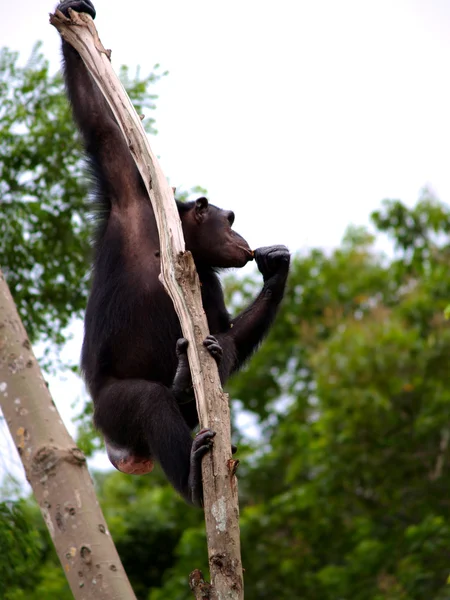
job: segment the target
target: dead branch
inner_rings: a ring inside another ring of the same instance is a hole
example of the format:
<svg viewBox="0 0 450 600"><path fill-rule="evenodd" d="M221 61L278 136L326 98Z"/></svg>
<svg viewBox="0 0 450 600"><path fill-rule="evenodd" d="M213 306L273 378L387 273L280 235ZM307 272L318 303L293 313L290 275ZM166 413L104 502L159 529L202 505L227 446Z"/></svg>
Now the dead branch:
<svg viewBox="0 0 450 600"><path fill-rule="evenodd" d="M234 475L235 463L231 457L230 421L228 397L222 390L215 361L203 347L203 341L209 332L206 317L203 310L198 278L191 254L185 250L180 220L171 189L150 147L140 120L119 80L112 69L109 59L110 53L103 48L93 22L89 16L70 11L71 20L58 11L49 20L58 30L63 38L78 51L109 104L122 131L145 184L156 217L161 247L161 280L173 301L185 338L189 340L188 354L201 426L211 428L216 431L213 451L204 457L202 465L205 515L211 580L211 599L243 600L242 567L240 553L239 514L236 479Z"/></svg>

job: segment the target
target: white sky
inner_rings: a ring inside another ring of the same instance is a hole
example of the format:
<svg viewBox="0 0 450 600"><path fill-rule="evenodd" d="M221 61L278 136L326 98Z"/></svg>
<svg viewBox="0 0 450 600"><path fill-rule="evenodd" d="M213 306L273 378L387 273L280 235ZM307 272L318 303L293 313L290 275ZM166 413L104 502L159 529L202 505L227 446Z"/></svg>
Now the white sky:
<svg viewBox="0 0 450 600"><path fill-rule="evenodd" d="M294 251L312 246L337 246L348 223L367 224L369 215L385 197L398 198L413 205L425 183L431 186L442 201L450 201L449 157L450 151L450 4L449 0L305 1L228 0L225 4L210 0L129 0L121 11L119 2L96 0L97 27L105 47L112 49L113 65L141 66L144 75L157 63L170 74L154 89L160 95L154 115L159 133L151 142L172 185L188 187L198 184L206 187L212 203L236 211L236 229L246 237L252 247L283 242ZM23 0L13 3L0 0L0 45L19 50L24 61L36 40L44 40L43 50L55 69L60 66L58 33L48 23L48 14L55 6L46 0ZM73 381L65 384L52 383L52 391L67 423L70 413L67 408L81 387ZM81 344L79 339L66 350L75 357Z"/></svg>

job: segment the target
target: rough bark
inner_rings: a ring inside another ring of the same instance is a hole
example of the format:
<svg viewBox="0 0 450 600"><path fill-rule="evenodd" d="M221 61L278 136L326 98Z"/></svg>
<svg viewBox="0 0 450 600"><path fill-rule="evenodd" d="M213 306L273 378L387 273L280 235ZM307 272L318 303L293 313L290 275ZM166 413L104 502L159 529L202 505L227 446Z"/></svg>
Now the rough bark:
<svg viewBox="0 0 450 600"><path fill-rule="evenodd" d="M58 11L49 19L60 33L79 53L109 104L122 131L145 184L155 213L161 243L161 279L172 300L181 324L184 337L189 340L188 354L201 426L216 430L213 451L204 457L202 465L204 492L204 502L211 584L210 599L215 600L243 600L243 582L240 549L239 513L235 472L237 464L231 457L230 419L228 397L222 390L215 361L203 347L203 341L209 332L206 318L202 305L199 281L191 254L186 251L179 217L172 191L149 144L140 120L120 82L114 72L109 61L110 52L105 50L100 41L92 19L87 15L71 11L71 20Z"/></svg>
<svg viewBox="0 0 450 600"><path fill-rule="evenodd" d="M78 600L109 600L113 599L136 600L115 548L97 499L84 455L77 447L64 425L53 402L34 355L30 343L3 275L0 269L0 405L23 464L28 481L32 487L74 596Z"/></svg>

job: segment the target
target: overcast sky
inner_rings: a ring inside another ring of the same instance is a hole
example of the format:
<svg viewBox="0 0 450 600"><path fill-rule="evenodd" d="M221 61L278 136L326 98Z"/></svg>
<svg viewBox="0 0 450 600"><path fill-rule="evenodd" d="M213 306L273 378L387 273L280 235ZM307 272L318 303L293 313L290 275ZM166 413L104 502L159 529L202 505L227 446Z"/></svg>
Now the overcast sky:
<svg viewBox="0 0 450 600"><path fill-rule="evenodd" d="M226 3L214 1L129 0L125 3L96 0L96 24L105 47L111 48L113 65L141 66L142 75L150 72L155 62L170 73L154 89L159 96L153 116L159 133L151 142L173 186L190 187L198 184L206 188L211 202L236 212L235 228L246 237L252 247L284 242L293 250L338 244L348 223L367 224L369 213L378 207L382 198L398 198L412 205L424 185L430 185L441 200L450 201L449 153L450 133L450 2L446 0L300 1L230 0ZM0 44L19 51L25 61L35 41L44 41L43 51L55 70L60 67L58 32L48 24L48 14L55 6L46 0L1 1ZM73 400L79 383L62 384L52 383L53 394L66 422L70 413L66 408ZM71 356L79 354L79 338L66 350Z"/></svg>

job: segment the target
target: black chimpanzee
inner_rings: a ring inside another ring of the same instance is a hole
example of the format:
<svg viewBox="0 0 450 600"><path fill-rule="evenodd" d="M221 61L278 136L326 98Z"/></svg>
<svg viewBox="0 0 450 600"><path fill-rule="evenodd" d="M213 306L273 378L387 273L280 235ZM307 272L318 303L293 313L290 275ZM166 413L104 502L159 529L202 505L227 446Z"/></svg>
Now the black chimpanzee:
<svg viewBox="0 0 450 600"><path fill-rule="evenodd" d="M66 85L75 120L82 134L96 184L96 199L103 212L97 232L94 257L92 288L86 311L82 366L86 382L94 403L94 422L104 435L111 462L121 471L140 474L150 472L156 459L177 491L188 501L196 505L202 505L201 459L212 443L214 431L202 429L192 441L191 431L199 424L186 353L187 341L181 338L181 328L171 301L157 278L160 272L159 239L154 216L145 187L114 116L77 52L67 43L62 41ZM211 334L204 343L217 362L222 382L239 369L257 347L269 329L284 293L290 258L287 248L283 246L259 248L253 254L264 281L262 290L250 306L234 319L230 319L225 306L222 288L216 273L218 269L243 266L254 257L245 240L232 229L234 214L209 204L205 197L194 202L177 203L187 249L192 252L202 286L202 298ZM68 7L95 17L95 10L90 0L64 0L57 8L68 17Z"/></svg>

